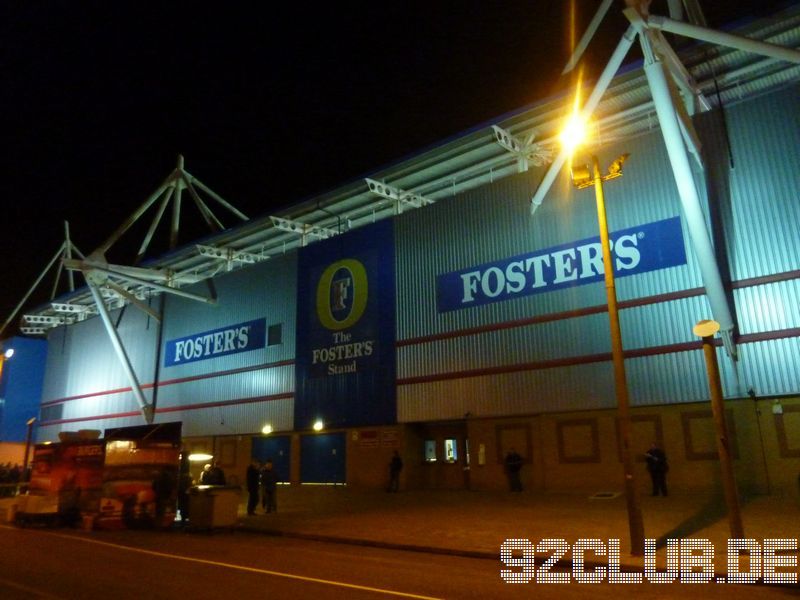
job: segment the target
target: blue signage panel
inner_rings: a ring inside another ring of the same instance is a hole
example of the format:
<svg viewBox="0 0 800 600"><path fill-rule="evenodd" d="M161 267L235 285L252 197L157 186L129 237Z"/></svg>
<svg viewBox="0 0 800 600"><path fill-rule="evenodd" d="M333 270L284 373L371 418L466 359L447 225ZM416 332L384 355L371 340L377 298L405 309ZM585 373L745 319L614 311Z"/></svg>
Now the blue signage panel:
<svg viewBox="0 0 800 600"><path fill-rule="evenodd" d="M332 426L355 426L393 423L396 419L394 382L395 376L395 275L393 225L389 220L381 222L302 248L298 256L298 280L296 366L295 423L298 429L309 428L318 419Z"/></svg>
<svg viewBox="0 0 800 600"><path fill-rule="evenodd" d="M603 281L604 275L601 244L598 236L444 274L437 276L437 305L440 313L551 291L558 289ZM610 233L611 246L615 278L686 264L686 258L680 218L676 217Z"/></svg>
<svg viewBox="0 0 800 600"><path fill-rule="evenodd" d="M266 329L265 318L237 324L172 340L167 341L165 347L164 366L168 367L226 355L244 352L265 347L265 335Z"/></svg>

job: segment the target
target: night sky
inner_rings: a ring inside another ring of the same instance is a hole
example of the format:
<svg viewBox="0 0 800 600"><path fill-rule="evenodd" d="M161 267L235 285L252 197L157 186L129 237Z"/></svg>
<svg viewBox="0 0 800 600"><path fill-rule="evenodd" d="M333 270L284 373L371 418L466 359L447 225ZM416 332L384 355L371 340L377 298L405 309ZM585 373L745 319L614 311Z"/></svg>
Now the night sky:
<svg viewBox="0 0 800 600"><path fill-rule="evenodd" d="M4 154L0 192L4 217L0 223L3 246L0 322L5 320L63 241L63 220L70 221L73 241L85 254L96 248L174 169L178 153L185 156L187 170L249 216L264 215L363 176L436 143L562 90L570 83L558 77L570 51L568 0L326 3L320 6L304 3L60 1L42 2L7 0L0 3L0 108ZM701 2L711 26L775 10L780 0ZM598 74L627 25L620 0L612 9L591 54L587 75ZM578 38L601 0L576 0ZM129 264L142 237L134 234L108 258ZM49 298L51 277L27 306ZM181 243L202 234L190 222ZM664 0L652 4L653 13L667 14ZM227 226L236 222L223 211L215 211ZM154 250L164 250L166 240L159 239Z"/></svg>

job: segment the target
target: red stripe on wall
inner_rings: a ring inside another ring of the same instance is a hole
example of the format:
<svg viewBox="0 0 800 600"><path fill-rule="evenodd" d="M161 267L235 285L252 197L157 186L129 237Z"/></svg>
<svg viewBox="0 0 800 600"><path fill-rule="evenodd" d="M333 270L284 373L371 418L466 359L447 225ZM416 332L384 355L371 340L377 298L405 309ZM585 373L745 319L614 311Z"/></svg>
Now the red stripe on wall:
<svg viewBox="0 0 800 600"><path fill-rule="evenodd" d="M294 360L281 361L253 366L244 367L222 371L168 380L162 380L158 385L159 388L165 386L212 378L219 377L277 367L294 365ZM93 397L110 395L132 391L132 387L126 387L84 394L62 398L41 403L43 407L65 402ZM153 383L140 384L142 389L150 389L154 387Z"/></svg>
<svg viewBox="0 0 800 600"><path fill-rule="evenodd" d="M398 379L397 385L411 385L456 379L469 378L526 371L541 370L569 366L611 361L612 357L610 352L606 353L580 356L487 368L435 374L423 376ZM702 349L702 342L699 340L690 342L627 350L623 351L626 359L698 350ZM743 344L796 337L800 337L800 328L790 329L739 336L737 343ZM720 346L722 340L714 339L715 345Z"/></svg>
<svg viewBox="0 0 800 600"><path fill-rule="evenodd" d="M194 410L254 403L271 401L285 399L290 399L294 397L294 393L283 393L274 395L224 401L158 408L155 411L156 414ZM115 413L109 414L48 421L42 421L39 426L49 426L69 423L90 421L102 419L110 419L141 416L141 412L135 411L133 412Z"/></svg>
<svg viewBox="0 0 800 600"><path fill-rule="evenodd" d="M598 305L571 311L567 311L480 326L396 341L396 347L415 345L503 330L603 313L608 311L607 305ZM618 308L626 309L667 302L704 295L706 290L701 287L650 296L618 302ZM796 279L800 279L800 269L783 273L746 279L731 283L731 288L740 289Z"/></svg>

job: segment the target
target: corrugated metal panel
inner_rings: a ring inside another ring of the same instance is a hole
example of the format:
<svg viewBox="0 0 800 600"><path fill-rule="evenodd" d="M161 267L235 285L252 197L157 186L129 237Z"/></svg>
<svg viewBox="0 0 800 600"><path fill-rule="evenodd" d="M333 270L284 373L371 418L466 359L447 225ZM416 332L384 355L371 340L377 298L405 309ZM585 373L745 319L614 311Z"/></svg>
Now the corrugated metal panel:
<svg viewBox="0 0 800 600"><path fill-rule="evenodd" d="M130 382L126 375L100 318L91 319L52 331L48 338L48 356L43 395L43 402L71 396L105 391L130 386ZM135 372L141 383L152 382L155 362L158 327L155 321L136 309L130 307L125 310L119 324L118 331ZM115 322L119 314L117 310L113 315Z"/></svg>
<svg viewBox="0 0 800 600"><path fill-rule="evenodd" d="M251 268L220 276L214 281L219 304L212 306L175 297L167 298L162 342L258 318L266 318L267 325L282 324L282 343L262 349L160 369L159 380L168 384L159 386L156 401L157 408L219 402L294 393L295 304L296 257L293 253ZM99 319L92 319L53 331L50 338L45 401L83 394L98 394L64 403L61 419L77 419L139 411L132 392L108 393L114 390L130 387ZM120 331L127 351L141 384L148 386L153 384L158 330L155 321L130 306L121 320ZM208 409L216 415L224 414L230 423L248 423L248 428L240 431L251 432L261 429L254 415L262 415L251 403ZM82 429L142 423L142 417L103 419L77 422ZM186 412L193 422L208 420L201 409ZM291 410L288 417L280 410L275 418L283 425L291 424ZM212 376L216 373L241 368L246 370L222 376ZM286 365L269 368L257 368L262 365L289 361ZM152 401L154 391L150 388L144 390L147 399ZM283 406L292 399L276 401L275 406ZM202 294L208 291L199 287L195 291ZM176 383L169 380L190 379Z"/></svg>
<svg viewBox="0 0 800 600"><path fill-rule="evenodd" d="M625 365L632 406L637 406L695 402L709 396L703 352L697 351L673 353L625 360Z"/></svg>
<svg viewBox="0 0 800 600"><path fill-rule="evenodd" d="M787 281L735 290L734 295L739 321L739 329L742 334L766 332L800 327L800 280Z"/></svg>
<svg viewBox="0 0 800 600"><path fill-rule="evenodd" d="M598 235L595 201L591 190L576 191L566 188L566 178L562 177L532 219L529 214L529 201L534 185L529 174L522 174L449 200L443 200L423 211L410 212L398 218L398 340L506 320L510 320L606 303L602 283L583 286L442 314L436 313L436 275L483 263ZM603 154L601 162L608 163L624 151L631 153L625 176L606 185L608 218L612 231L677 216L680 212L675 184L667 165L660 134L652 134L629 142L616 153L614 147ZM618 296L620 300L700 286L698 270L691 252L687 252L689 265L618 279ZM688 235L684 230L684 237L688 247Z"/></svg>
<svg viewBox="0 0 800 600"><path fill-rule="evenodd" d="M800 86L795 85L770 96L739 104L727 111L735 166L731 173L734 214L734 230L728 233L733 255L732 269L735 280L797 269L800 264L800 244L797 239L800 225Z"/></svg>
<svg viewBox="0 0 800 600"><path fill-rule="evenodd" d="M196 380L173 385L166 385L159 388L157 407L162 408L210 402L217 402L293 393L294 385L294 365L280 367L260 369L247 372Z"/></svg>
<svg viewBox="0 0 800 600"><path fill-rule="evenodd" d="M280 323L282 327L282 344L251 351L168 367L161 367L159 380L165 382L186 378L190 380L159 386L157 407L161 408L222 402L294 393L294 369L296 314L296 252L214 279L219 303L213 307L170 297L167 314L164 341L265 317L267 326ZM257 403L246 403L186 411L187 424L193 435L259 431L263 425L263 415L271 416L276 409L273 426L290 430L294 413L285 406L293 407L293 398ZM233 369L242 371L225 375L207 376ZM183 413L169 412L173 417ZM229 424L224 427L219 424L223 421ZM290 361L285 365L269 366Z"/></svg>
<svg viewBox="0 0 800 600"><path fill-rule="evenodd" d="M156 413L154 423L183 421L182 436L200 435L226 435L259 432L265 423L270 423L275 431L291 431L293 427L293 399L282 399L231 406L213 407L202 409ZM40 426L37 430L36 438L37 442L58 441L58 433L62 431L76 431L80 429L96 429L102 432L109 428L132 426L143 424L140 416L83 420L75 422Z"/></svg>
<svg viewBox="0 0 800 600"><path fill-rule="evenodd" d="M440 314L436 306L436 275L597 235L595 204L591 190L569 191L563 176L532 219L528 214L528 202L535 185L530 174L522 174L448 200L440 200L435 207L403 215L397 220L398 268L398 339L402 340L606 304L603 284L594 284ZM610 352L607 314L598 315L401 346L398 353L398 379L515 365L550 359ZM541 372L505 374L400 386L398 409L404 421L459 417L465 413L496 415L598 407L585 390L584 365L564 370L574 375L555 379L559 385L550 389ZM604 165L623 152L630 152L624 178L606 184L607 212L611 231L627 228L682 214L660 131L655 131L604 151L599 161ZM708 397L702 353L694 351L628 360L631 401L643 405L694 401ZM794 132L800 111L789 109L798 91L784 90L778 94L777 115L771 117L774 133L787 114L792 114L793 129L782 144L793 145L787 173L770 174L770 163L761 158L757 167L738 167L733 181L734 211L738 210L736 185L746 178L774 179L769 188L751 192L758 199L761 223L790 223L795 242L800 206L795 197L800 184L799 143ZM706 296L699 296L626 309L620 314L624 345L627 350L696 341L691 329L697 321L712 316ZM744 314L743 333L798 326L797 284L784 283L735 292ZM620 301L703 287L687 231L683 229L688 265L617 279L617 294ZM764 252L765 260L791 246L771 270L747 270L749 276L799 268L798 244L785 241ZM742 395L727 359L721 360L726 396ZM765 112L763 99L736 106L742 120L751 112ZM760 253L770 234L765 225L760 244L748 249L749 254ZM536 394L536 402L516 390L520 381ZM759 137L757 125L747 129L744 136ZM758 313L767 310L777 314L765 321ZM786 219L784 207L792 197L795 201ZM774 156L775 148L761 148L763 156ZM439 406L445 397L454 407Z"/></svg>
<svg viewBox="0 0 800 600"><path fill-rule="evenodd" d="M620 323L624 349L649 348L686 342L697 341L691 329L698 321L710 318L711 313L707 297L704 295L627 309L620 311ZM606 338L610 334L606 330Z"/></svg>
<svg viewBox="0 0 800 600"><path fill-rule="evenodd" d="M740 348L741 379L745 390L751 388L760 396L791 394L798 394L800 378L800 338L794 338L774 340L743 345Z"/></svg>
<svg viewBox="0 0 800 600"><path fill-rule="evenodd" d="M174 339L260 318L266 318L267 326L282 323L282 343L276 346L167 367L161 367L160 380L194 376L237 368L294 359L296 311L296 251L287 255L255 265L251 267L219 276L214 279L217 296L217 305L209 305L173 296L168 298L163 338L165 342ZM207 293L205 286L199 284L188 289L196 293Z"/></svg>
<svg viewBox="0 0 800 600"><path fill-rule="evenodd" d="M609 408L615 406L613 375L610 363L599 363L570 368L558 368L456 380L440 381L398 387L398 422L407 422L461 419L468 413L475 417L553 412L585 409L589 404L594 408ZM568 384L575 393L568 396L563 395L564 386Z"/></svg>
<svg viewBox="0 0 800 600"><path fill-rule="evenodd" d="M187 411L174 411L157 415L156 422L183 421L182 436L210 435L225 435L260 432L264 425L269 422L276 432L291 431L293 427L294 399L282 399L231 406L217 407Z"/></svg>

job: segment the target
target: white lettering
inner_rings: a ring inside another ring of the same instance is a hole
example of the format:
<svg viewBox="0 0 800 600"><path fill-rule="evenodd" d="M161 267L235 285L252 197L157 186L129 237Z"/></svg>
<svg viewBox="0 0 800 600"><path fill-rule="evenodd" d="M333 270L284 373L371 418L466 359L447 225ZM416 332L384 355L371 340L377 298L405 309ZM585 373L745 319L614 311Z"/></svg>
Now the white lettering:
<svg viewBox="0 0 800 600"><path fill-rule="evenodd" d="M553 282L555 284L576 280L578 276L578 272L574 265L575 257L575 249L571 248L561 251L553 252L555 275Z"/></svg>
<svg viewBox="0 0 800 600"><path fill-rule="evenodd" d="M180 362L183 351L185 347L186 343L185 341L177 341L175 347L175 356L174 361L175 363Z"/></svg>
<svg viewBox="0 0 800 600"><path fill-rule="evenodd" d="M630 235L620 236L616 241L613 248L616 259L615 264L617 271L634 269L639 265L641 258L639 250L637 246L638 242L638 238L635 233Z"/></svg>
<svg viewBox="0 0 800 600"><path fill-rule="evenodd" d="M534 288L543 287L547 285L547 283L544 278L543 265L550 266L550 255L542 255L529 258L525 261L526 271L530 271L531 266L533 266L534 279L533 284L529 287Z"/></svg>
<svg viewBox="0 0 800 600"><path fill-rule="evenodd" d="M460 275L463 283L463 290L462 303L471 302L474 300L474 294L477 293L477 283L480 278L480 272L478 271L468 273Z"/></svg>
<svg viewBox="0 0 800 600"><path fill-rule="evenodd" d="M506 293L516 293L520 292L524 289L526 280L524 272L524 263L521 261L513 261L506 268L506 273L505 273L507 282L506 287Z"/></svg>
<svg viewBox="0 0 800 600"><path fill-rule="evenodd" d="M249 342L249 327L245 326L246 327L241 327L238 331L238 348L241 349L246 348Z"/></svg>
<svg viewBox="0 0 800 600"><path fill-rule="evenodd" d="M237 334L236 330L232 329L224 331L224 345L222 351L226 352L235 350L234 340Z"/></svg>
<svg viewBox="0 0 800 600"><path fill-rule="evenodd" d="M503 290L505 286L505 277L502 271L497 267L490 267L485 272L481 280L481 289L486 296L493 298L498 296ZM491 277L494 273L495 279L495 286L493 290L491 287Z"/></svg>
<svg viewBox="0 0 800 600"><path fill-rule="evenodd" d="M218 332L213 335L213 354L221 353L223 350L223 340L228 332L229 331L223 332Z"/></svg>
<svg viewBox="0 0 800 600"><path fill-rule="evenodd" d="M577 249L580 256L580 279L589 278L598 275L604 274L602 255L602 248L600 243L593 243L580 246Z"/></svg>

